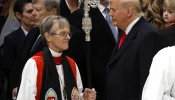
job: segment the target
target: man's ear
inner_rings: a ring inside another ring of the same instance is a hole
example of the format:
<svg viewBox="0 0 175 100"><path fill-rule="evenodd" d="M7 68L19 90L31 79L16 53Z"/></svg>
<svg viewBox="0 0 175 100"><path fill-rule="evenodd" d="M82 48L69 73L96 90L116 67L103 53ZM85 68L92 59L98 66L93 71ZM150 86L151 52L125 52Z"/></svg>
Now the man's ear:
<svg viewBox="0 0 175 100"><path fill-rule="evenodd" d="M52 16L53 15L57 15L57 9L55 8L54 7L51 11Z"/></svg>
<svg viewBox="0 0 175 100"><path fill-rule="evenodd" d="M21 14L17 12L15 12L15 17L16 15L17 19L21 20L22 18Z"/></svg>
<svg viewBox="0 0 175 100"><path fill-rule="evenodd" d="M128 8L127 11L127 17L131 17L133 13L133 9L132 8Z"/></svg>

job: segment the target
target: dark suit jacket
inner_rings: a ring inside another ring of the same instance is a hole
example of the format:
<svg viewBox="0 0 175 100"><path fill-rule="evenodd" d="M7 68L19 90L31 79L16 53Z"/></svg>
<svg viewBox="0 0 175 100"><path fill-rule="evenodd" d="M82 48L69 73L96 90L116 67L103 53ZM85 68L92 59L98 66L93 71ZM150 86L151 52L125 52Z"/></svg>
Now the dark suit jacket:
<svg viewBox="0 0 175 100"><path fill-rule="evenodd" d="M123 43L119 49L118 51L118 47L117 45L110 60L108 64L107 71L107 92L106 90L107 96L107 100L140 100L142 92L143 87L148 75L153 56L162 48L163 48L161 41L160 33L142 17L132 28L129 33L126 37Z"/></svg>
<svg viewBox="0 0 175 100"><path fill-rule="evenodd" d="M61 14L60 15L66 18L70 21L71 12L67 5L65 0L61 0L60 5L60 10ZM79 9L83 9L84 5L84 3L82 1Z"/></svg>
<svg viewBox="0 0 175 100"><path fill-rule="evenodd" d="M5 37L4 41L3 54L3 60L4 64L6 67L7 68L10 70L11 70L13 66L17 56L17 54L20 50L22 46L22 44L25 40L26 37L22 29L20 28L22 27L19 28L15 31Z"/></svg>
<svg viewBox="0 0 175 100"><path fill-rule="evenodd" d="M3 62L4 70L5 71L8 83L8 94L9 92L8 98L11 99L10 82L11 84L10 79L11 72L15 63L17 56L17 55L20 51L22 46L22 44L25 40L26 37L22 29L21 28L20 26L17 30L11 33L4 38L3 53L3 60L2 58ZM13 81L12 82L13 84Z"/></svg>
<svg viewBox="0 0 175 100"><path fill-rule="evenodd" d="M175 24L170 27L163 29L159 30L161 34L162 38L165 43L166 48L168 46L174 46L175 44Z"/></svg>
<svg viewBox="0 0 175 100"><path fill-rule="evenodd" d="M26 62L30 57L32 47L40 33L39 29L40 28L36 27L32 29L28 34L25 41L23 42L22 47L20 50L18 55L17 56L17 57L14 67L12 74L11 80L13 81L13 84L11 84L12 89L15 87L19 87L21 78L21 74L24 66Z"/></svg>
<svg viewBox="0 0 175 100"><path fill-rule="evenodd" d="M90 33L91 39L90 44L91 52L90 56L91 56L92 82L93 87L95 88L98 94L97 95L97 100L103 100L104 98L105 84L105 80L106 74L105 76L106 71L106 67L109 60L111 56L113 50L116 44L113 35L109 26L102 14L98 8L91 8L89 12L89 16L91 17L92 23L92 29ZM82 31L82 20L84 13L83 9L80 9L76 11L71 15L70 22L71 24L77 27ZM86 67L85 69L86 64L84 62L84 65L78 65L80 70L81 75L83 78L83 84L87 84L86 83L87 78L85 77L86 73ZM85 51L84 54L82 54L80 55L86 55ZM84 58L85 60L86 56ZM87 85L83 86L86 87L86 86ZM85 36L85 32L84 35ZM85 39L85 37L83 38Z"/></svg>
<svg viewBox="0 0 175 100"><path fill-rule="evenodd" d="M3 45L1 45L0 48L0 97L2 98L4 90L3 92L3 90L5 82L5 75L6 71L5 73L3 65L2 63L4 63L2 61L3 57L2 59L3 49Z"/></svg>

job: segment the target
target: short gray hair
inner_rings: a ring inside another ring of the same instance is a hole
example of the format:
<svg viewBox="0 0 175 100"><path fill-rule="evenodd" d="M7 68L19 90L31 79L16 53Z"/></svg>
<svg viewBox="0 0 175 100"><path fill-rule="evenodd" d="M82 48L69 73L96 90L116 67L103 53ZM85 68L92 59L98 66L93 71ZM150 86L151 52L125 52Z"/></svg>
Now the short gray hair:
<svg viewBox="0 0 175 100"><path fill-rule="evenodd" d="M57 10L57 14L60 15L60 0L32 0L32 3L35 3L41 1L44 3L46 10L50 11L51 10L54 8L58 9Z"/></svg>
<svg viewBox="0 0 175 100"><path fill-rule="evenodd" d="M40 33L43 38L44 38L44 34L47 32L50 34L52 34L53 30L53 26L55 25L59 25L58 26L59 29L63 29L68 27L70 30L70 26L69 23L66 18L65 18L61 16L51 15L53 16L49 16L45 18L44 18L40 25Z"/></svg>

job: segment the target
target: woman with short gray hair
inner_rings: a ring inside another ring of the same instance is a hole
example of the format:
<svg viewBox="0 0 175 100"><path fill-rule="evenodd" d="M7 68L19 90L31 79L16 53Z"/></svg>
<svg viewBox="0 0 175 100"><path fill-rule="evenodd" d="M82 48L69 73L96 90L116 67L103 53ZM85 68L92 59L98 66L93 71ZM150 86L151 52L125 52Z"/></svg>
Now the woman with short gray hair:
<svg viewBox="0 0 175 100"><path fill-rule="evenodd" d="M84 91L84 93L82 93L83 87L80 74L77 65L74 61L74 60L64 54L64 50L68 49L69 45L68 44L71 37L70 27L68 21L64 18L60 16L48 16L42 21L40 26L41 34L47 45L45 47L41 52L39 52L29 59L26 64L23 70L21 83L18 95L17 100L67 100L95 100L96 98L96 93L95 89L91 89L87 88Z"/></svg>

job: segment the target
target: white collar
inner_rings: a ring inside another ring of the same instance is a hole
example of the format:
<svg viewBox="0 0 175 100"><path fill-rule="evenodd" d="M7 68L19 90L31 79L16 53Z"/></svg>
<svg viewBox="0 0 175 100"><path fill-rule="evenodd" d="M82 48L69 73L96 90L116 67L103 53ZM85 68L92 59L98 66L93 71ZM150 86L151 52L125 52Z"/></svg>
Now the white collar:
<svg viewBox="0 0 175 100"><path fill-rule="evenodd" d="M23 31L26 37L28 33L21 25L21 28Z"/></svg>
<svg viewBox="0 0 175 100"><path fill-rule="evenodd" d="M49 48L50 51L53 57L58 57L62 55L62 51L61 53L56 52Z"/></svg>
<svg viewBox="0 0 175 100"><path fill-rule="evenodd" d="M134 21L133 20L131 24L130 22L130 25L126 28L125 32L127 36L128 34L132 28L141 17L137 17Z"/></svg>

